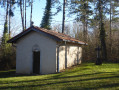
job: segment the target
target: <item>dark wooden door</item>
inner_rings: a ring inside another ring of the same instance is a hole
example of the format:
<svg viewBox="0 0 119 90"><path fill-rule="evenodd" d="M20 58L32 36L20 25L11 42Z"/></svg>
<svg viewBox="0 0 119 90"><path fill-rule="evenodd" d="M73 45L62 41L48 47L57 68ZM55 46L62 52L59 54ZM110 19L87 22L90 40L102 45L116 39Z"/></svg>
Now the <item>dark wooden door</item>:
<svg viewBox="0 0 119 90"><path fill-rule="evenodd" d="M33 73L38 74L40 74L40 51L36 51L38 52L34 51L33 54Z"/></svg>

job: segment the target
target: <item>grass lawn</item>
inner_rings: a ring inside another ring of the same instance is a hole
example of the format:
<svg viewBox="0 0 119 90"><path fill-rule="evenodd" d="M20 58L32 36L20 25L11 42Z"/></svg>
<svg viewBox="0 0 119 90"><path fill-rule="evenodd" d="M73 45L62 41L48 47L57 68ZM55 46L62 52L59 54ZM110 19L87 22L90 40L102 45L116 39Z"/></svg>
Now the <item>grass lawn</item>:
<svg viewBox="0 0 119 90"><path fill-rule="evenodd" d="M44 89L53 90L51 89L60 90L68 90L73 89L90 90L119 90L119 64L104 64L100 66L95 65L92 63L83 63L85 64L78 65L73 67L69 69L66 69L65 72L55 74L43 75L37 75L27 76L19 75L15 75L15 70L7 71L0 71L0 90L12 90L16 89L21 90L39 90Z"/></svg>

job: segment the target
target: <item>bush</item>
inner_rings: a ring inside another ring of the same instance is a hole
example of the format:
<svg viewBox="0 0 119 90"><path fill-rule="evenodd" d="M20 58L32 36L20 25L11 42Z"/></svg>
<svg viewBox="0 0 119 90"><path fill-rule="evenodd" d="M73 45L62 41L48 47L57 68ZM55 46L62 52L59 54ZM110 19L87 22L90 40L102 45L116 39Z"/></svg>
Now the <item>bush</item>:
<svg viewBox="0 0 119 90"><path fill-rule="evenodd" d="M13 48L11 44L6 45L8 46L1 46L0 51L0 70L8 70L14 68L16 65L16 55L15 48Z"/></svg>

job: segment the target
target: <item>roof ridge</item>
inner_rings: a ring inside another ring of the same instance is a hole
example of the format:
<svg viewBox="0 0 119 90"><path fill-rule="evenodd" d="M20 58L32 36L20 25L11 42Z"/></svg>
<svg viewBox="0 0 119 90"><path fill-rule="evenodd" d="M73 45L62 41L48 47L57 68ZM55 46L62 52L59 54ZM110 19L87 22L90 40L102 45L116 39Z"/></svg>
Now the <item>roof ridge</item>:
<svg viewBox="0 0 119 90"><path fill-rule="evenodd" d="M53 32L53 33L62 34L60 36L63 36L63 37L68 36L69 38L74 38L69 35L63 33L61 33L54 30L49 30L47 29L35 26L37 28L42 30L45 31L45 30L52 34L51 32ZM64 35L64 36L63 35Z"/></svg>
<svg viewBox="0 0 119 90"><path fill-rule="evenodd" d="M49 38L49 37L56 40L58 39L58 40L63 40L64 41L72 42L72 43L78 43L78 44L87 44L87 43L85 43L85 42L81 41L78 40L78 39L75 39L74 37L72 37L71 36L63 33L61 33L54 30L49 30L44 28L40 28L40 27L34 26L34 25L28 28L24 31L15 36L16 36L9 40L8 42L12 42L13 43L13 42L16 42L18 38L18 39L27 34L27 33L31 31L36 31L36 32L39 32L40 31L40 32L44 32L44 34L47 34ZM38 30L40 30L38 31Z"/></svg>

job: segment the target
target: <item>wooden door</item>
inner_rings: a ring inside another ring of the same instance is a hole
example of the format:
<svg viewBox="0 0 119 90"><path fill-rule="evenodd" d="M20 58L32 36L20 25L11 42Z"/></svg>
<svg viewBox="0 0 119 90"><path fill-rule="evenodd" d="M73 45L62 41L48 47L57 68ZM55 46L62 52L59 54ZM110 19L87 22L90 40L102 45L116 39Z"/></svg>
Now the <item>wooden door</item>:
<svg viewBox="0 0 119 90"><path fill-rule="evenodd" d="M38 52L34 51L33 54L33 73L38 74L40 74L40 51L36 51Z"/></svg>

